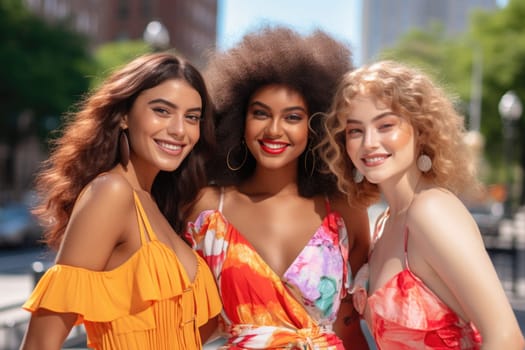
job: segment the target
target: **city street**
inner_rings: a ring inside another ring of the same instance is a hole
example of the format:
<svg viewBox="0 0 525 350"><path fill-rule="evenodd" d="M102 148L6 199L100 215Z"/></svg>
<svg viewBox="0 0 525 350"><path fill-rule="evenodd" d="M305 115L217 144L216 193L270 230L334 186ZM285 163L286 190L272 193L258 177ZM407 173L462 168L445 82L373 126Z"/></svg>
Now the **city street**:
<svg viewBox="0 0 525 350"><path fill-rule="evenodd" d="M189 180L207 177L208 183L237 187L227 206L240 221L239 231L255 233L263 247L285 244L285 249L271 250L268 263L277 277L299 242L287 227L313 222L300 219L312 198L299 201L305 192L330 194L331 180L317 177L317 171L326 167L316 144L327 136L326 116L337 106L357 125L354 137L331 126L342 148L345 161L359 167L359 161L376 175L386 169L388 177L372 178L368 172L348 174L348 182L361 182L354 175L369 176L359 188L366 197L370 183L378 185L395 210L405 197L388 193L409 187L387 186L404 168L390 168L411 158L424 173L414 185L412 200L432 182L459 195L480 231L484 243L463 240L464 228L453 225L456 214L432 202L432 220L416 216L428 224L411 226L412 201L389 221L382 244L375 247L380 258L397 251L388 239L401 238L401 224L417 238L413 251L433 263L427 267L414 260L416 272L434 271L442 280L458 281L459 274L487 282L481 286L466 277L449 291L469 290L468 301L484 299L479 308L491 316L494 324L505 325L498 302L479 297L496 286L494 272L488 279L486 248L524 335L525 331L525 115L525 28L523 19L525 0L490 0L448 1L423 0L387 1L322 1L236 0L0 0L0 59L0 328L0 350L18 350L31 314L21 308L44 273L54 263L54 255L44 246L28 246L42 237L41 221L52 229L51 243L59 244L68 225L75 236L69 256L81 248L86 255L98 251L107 258L101 269L116 266L138 239L130 234L130 218L109 217L119 205L108 205L115 197L111 192L82 198L99 200L104 206L77 204L80 188L107 171L121 173L145 201L143 211L155 223L150 229L164 242L169 228L161 214L173 225L189 209L184 200L201 181L185 186ZM415 69L398 80L379 77L378 82L393 81L392 85L375 87L357 97L336 93L336 78L355 82L355 70L398 74L394 61ZM447 263L431 257L444 257L436 242L420 250L418 228L430 225L433 232L446 222L446 249L454 258ZM73 327L61 349L87 350L83 325ZM322 275L323 283L312 282L322 295L312 304L325 313L332 279ZM111 337L133 339L134 322L125 319L111 327ZM383 89L393 89L372 111L386 111L388 122L364 112ZM109 299L136 316L136 282L130 299L120 304L113 293ZM368 208L370 229L387 206L382 200ZM62 290L79 303L79 287L70 278ZM99 244L107 235L83 235L84 231L103 233L102 223L119 240ZM110 308L98 292L91 294L96 301L89 311ZM407 143L397 136L401 126L416 151L409 158ZM474 169L481 187L460 186L468 181ZM171 68L191 69L189 76L167 73ZM422 83L403 90L403 84L413 77ZM205 345L204 350L218 350L222 340ZM175 180L165 188L163 176L173 173ZM299 163L295 178L281 175L292 174L292 162ZM265 88L272 85L291 93L281 94ZM217 141L207 147L208 133L215 134ZM205 196L194 209L212 204ZM264 225L276 226L275 236L264 230ZM265 35L282 28L282 38ZM357 242L356 234L349 230L348 242ZM182 142L180 132L198 143ZM260 318L262 313L247 309L246 314ZM254 296L262 287L244 288ZM190 175L199 170L201 160L206 174ZM258 157L250 145L259 147L263 156ZM372 268L378 283L385 277ZM239 287L236 274L229 285ZM176 328L171 339L182 339ZM94 220L101 220L97 228L88 225ZM152 169L164 170L158 179ZM420 74L434 81L425 84ZM361 321L369 343L373 341ZM141 217L137 225L142 230L145 226ZM291 191L297 183L300 196ZM290 201L281 208L277 200ZM334 262L324 258L320 266ZM458 297L459 306L469 302ZM173 131L175 124L185 126Z"/></svg>

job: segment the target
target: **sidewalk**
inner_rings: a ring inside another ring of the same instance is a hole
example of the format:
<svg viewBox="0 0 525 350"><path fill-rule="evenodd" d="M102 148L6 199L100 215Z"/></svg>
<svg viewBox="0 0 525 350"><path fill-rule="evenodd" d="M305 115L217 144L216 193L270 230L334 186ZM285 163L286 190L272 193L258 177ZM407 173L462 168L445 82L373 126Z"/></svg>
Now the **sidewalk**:
<svg viewBox="0 0 525 350"><path fill-rule="evenodd" d="M0 349L5 350L15 349L19 345L20 341L23 336L29 315L30 314L19 307L29 295L32 285L32 280L30 275L0 275L0 288L1 292L0 297Z"/></svg>

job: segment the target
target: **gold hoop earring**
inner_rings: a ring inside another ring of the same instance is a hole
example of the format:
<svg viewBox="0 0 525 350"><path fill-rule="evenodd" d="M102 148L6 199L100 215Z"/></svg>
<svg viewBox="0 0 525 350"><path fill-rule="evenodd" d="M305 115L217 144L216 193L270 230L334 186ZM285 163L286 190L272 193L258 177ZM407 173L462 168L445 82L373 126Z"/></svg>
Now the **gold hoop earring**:
<svg viewBox="0 0 525 350"><path fill-rule="evenodd" d="M244 149L244 152L243 159L240 164L241 165L236 166L232 166L230 161L230 157L231 153L237 146L230 148L227 154L226 160L227 166L230 170L235 171L237 171L241 169L244 165L247 159L248 150L244 140L244 138L241 142L240 147Z"/></svg>
<svg viewBox="0 0 525 350"><path fill-rule="evenodd" d="M306 152L305 151L304 162L304 168L307 175L308 173L310 177L312 177L315 170L316 162L316 160L314 152L310 145L308 145L308 148ZM311 170L308 170L308 157L310 153L312 159L311 164L312 162Z"/></svg>
<svg viewBox="0 0 525 350"><path fill-rule="evenodd" d="M130 149L129 142L126 131L125 129L121 129L119 137L119 148L120 162L123 167L126 169L129 162L130 154Z"/></svg>

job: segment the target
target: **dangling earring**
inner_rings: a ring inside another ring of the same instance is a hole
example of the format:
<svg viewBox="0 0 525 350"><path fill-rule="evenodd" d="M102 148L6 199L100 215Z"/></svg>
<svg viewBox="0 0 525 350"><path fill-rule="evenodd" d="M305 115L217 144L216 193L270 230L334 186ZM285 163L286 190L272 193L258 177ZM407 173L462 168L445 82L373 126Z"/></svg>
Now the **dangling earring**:
<svg viewBox="0 0 525 350"><path fill-rule="evenodd" d="M244 139L242 139L240 146L240 147L244 149L244 152L243 159L240 164L241 165L236 166L232 166L230 160L230 156L231 152L238 146L231 147L227 154L226 160L227 166L230 170L235 171L241 169L244 165L247 159L247 155L248 151Z"/></svg>
<svg viewBox="0 0 525 350"><path fill-rule="evenodd" d="M129 142L126 131L125 129L121 129L119 137L119 146L120 162L123 167L126 168L128 163L129 163L130 151Z"/></svg>
<svg viewBox="0 0 525 350"><path fill-rule="evenodd" d="M364 178L364 175L356 168L354 168L353 171L353 179L356 184L357 182L357 184L362 182Z"/></svg>
<svg viewBox="0 0 525 350"><path fill-rule="evenodd" d="M314 152L309 143L307 151L305 152L304 159L304 168L306 173L309 174L310 177L312 177L315 170L316 160ZM312 160L312 165L311 170L308 170L308 156L310 153Z"/></svg>
<svg viewBox="0 0 525 350"><path fill-rule="evenodd" d="M417 161L417 165L418 169L422 172L428 172L432 167L432 162L431 158L427 155L426 154L422 154L418 157Z"/></svg>

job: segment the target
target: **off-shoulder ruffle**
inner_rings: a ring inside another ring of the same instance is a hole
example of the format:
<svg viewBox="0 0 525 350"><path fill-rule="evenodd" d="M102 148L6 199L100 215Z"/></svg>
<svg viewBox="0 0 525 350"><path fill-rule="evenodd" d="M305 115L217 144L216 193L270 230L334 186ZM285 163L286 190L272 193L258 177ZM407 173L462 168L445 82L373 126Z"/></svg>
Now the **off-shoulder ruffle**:
<svg viewBox="0 0 525 350"><path fill-rule="evenodd" d="M141 329L146 329L153 326L153 315L149 315L150 306L155 302L178 297L188 288L193 288L197 304L196 322L199 327L221 311L221 304L213 277L201 257L197 256L198 268L194 283L189 281L182 266L173 251L157 240L145 244L125 263L110 271L94 271L72 266L57 264L50 268L41 279L23 308L32 312L42 308L57 312L78 313L77 325L85 321L96 322L109 322L124 318L130 320L126 316L136 317Z"/></svg>

